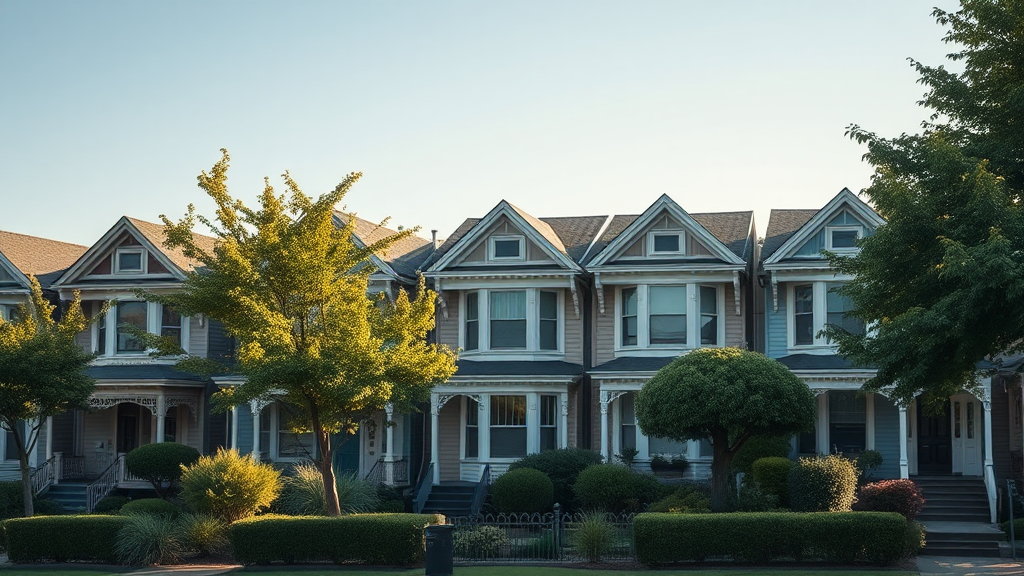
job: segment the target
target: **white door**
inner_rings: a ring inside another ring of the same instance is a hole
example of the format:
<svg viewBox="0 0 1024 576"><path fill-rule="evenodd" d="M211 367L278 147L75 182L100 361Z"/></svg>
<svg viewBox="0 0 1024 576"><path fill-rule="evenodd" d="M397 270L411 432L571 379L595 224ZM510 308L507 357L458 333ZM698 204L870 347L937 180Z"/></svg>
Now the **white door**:
<svg viewBox="0 0 1024 576"><path fill-rule="evenodd" d="M981 438L981 411L980 402L971 394L959 394L951 397L951 421L952 439L953 473L968 476L978 476L982 475Z"/></svg>
<svg viewBox="0 0 1024 576"><path fill-rule="evenodd" d="M963 474L964 458L964 448L965 430L963 414L965 406L964 395L951 396L950 421L952 452L952 473L957 474Z"/></svg>

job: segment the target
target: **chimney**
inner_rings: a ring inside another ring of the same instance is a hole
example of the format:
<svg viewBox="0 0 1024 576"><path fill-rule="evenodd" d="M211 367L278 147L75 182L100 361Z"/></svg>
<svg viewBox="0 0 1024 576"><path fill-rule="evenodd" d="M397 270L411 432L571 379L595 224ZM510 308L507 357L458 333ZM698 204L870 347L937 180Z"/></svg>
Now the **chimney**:
<svg viewBox="0 0 1024 576"><path fill-rule="evenodd" d="M433 249L437 250L438 246L438 241L437 236L438 230L434 229L435 230L431 230L432 241Z"/></svg>

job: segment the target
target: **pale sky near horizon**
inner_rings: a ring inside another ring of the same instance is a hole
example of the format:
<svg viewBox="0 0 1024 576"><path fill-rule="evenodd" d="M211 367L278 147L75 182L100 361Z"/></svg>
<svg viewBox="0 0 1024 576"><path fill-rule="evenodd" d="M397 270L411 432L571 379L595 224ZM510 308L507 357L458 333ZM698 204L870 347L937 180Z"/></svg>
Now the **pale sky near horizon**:
<svg viewBox="0 0 1024 576"><path fill-rule="evenodd" d="M375 222L391 215L390 227L421 225L420 236L449 235L465 217L481 217L503 198L537 217L640 213L665 192L690 213L755 209L759 236L764 234L770 208L819 208L845 186L856 192L869 184L871 169L860 158L866 149L843 136L851 122L887 136L916 131L928 112L916 105L924 91L907 57L939 66L953 47L940 41L946 31L931 18L932 6L956 10L952 0L733 0L717 2L497 1L374 2L258 1L0 1L0 229L91 246L122 214L156 222L161 213L178 219L190 202L209 215L212 205L196 186L195 176L218 160L221 146L231 151L229 185L234 195L252 204L266 175L282 191L279 175L287 169L310 196L328 191L350 171L364 174L345 201L347 208Z"/></svg>

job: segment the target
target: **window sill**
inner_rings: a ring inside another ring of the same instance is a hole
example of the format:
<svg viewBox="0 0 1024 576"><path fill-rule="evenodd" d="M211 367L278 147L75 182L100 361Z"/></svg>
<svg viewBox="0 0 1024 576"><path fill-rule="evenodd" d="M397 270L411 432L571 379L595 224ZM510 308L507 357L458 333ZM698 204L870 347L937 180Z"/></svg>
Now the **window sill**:
<svg viewBox="0 0 1024 576"><path fill-rule="evenodd" d="M564 352L558 351L535 351L513 350L490 350L488 351L473 351L467 352L463 351L460 355L461 359L473 361L494 361L527 360L541 361L548 360L560 360L565 358Z"/></svg>

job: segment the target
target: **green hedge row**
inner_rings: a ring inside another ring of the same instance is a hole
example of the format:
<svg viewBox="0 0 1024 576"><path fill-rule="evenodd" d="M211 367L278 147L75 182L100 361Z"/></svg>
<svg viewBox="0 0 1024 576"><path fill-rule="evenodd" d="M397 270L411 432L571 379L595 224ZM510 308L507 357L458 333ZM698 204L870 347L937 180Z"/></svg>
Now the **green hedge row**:
<svg viewBox="0 0 1024 576"><path fill-rule="evenodd" d="M23 563L45 561L86 561L108 563L116 563L114 548L118 531L128 523L128 518L117 516L90 515L86 516L44 516L10 519L3 523L9 558L13 563Z"/></svg>
<svg viewBox="0 0 1024 576"><path fill-rule="evenodd" d="M443 517L438 515L412 514L361 514L331 518L325 517L268 515L240 520L231 525L229 532L235 559L242 564L295 563L300 562L330 561L335 563L356 562L379 565L406 565L422 563L424 556L424 526L443 522Z"/></svg>
<svg viewBox="0 0 1024 576"><path fill-rule="evenodd" d="M690 561L700 562L710 558L723 558L762 565L777 558L816 559L838 563L865 561L883 565L894 562L917 550L906 543L911 540L907 532L913 528L904 517L896 513L857 512L853 513L743 513L721 514L670 514L648 513L638 515L633 523L637 560L648 565L669 564Z"/></svg>

